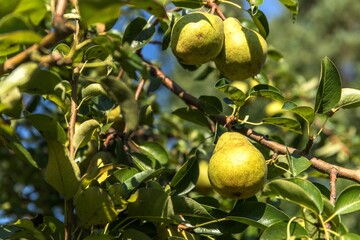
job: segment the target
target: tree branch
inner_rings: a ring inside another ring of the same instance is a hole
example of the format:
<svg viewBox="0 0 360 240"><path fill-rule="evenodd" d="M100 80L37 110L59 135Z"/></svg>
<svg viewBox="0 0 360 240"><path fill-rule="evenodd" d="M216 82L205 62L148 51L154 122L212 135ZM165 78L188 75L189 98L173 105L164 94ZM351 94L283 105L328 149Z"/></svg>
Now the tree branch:
<svg viewBox="0 0 360 240"><path fill-rule="evenodd" d="M44 48L46 49L51 47L58 42L64 39L70 35L74 32L74 27L71 23L67 22L67 23L62 24L63 27L59 28L60 29L55 28L55 31L51 32L44 37L39 43L33 45L27 49L21 52L5 61L1 66L0 64L0 76L6 73L11 71L21 64L30 60L30 57L33 52L38 50Z"/></svg>
<svg viewBox="0 0 360 240"><path fill-rule="evenodd" d="M268 139L263 135L254 131L250 128L244 126L239 132L262 145L272 150L278 154L286 154L288 150L289 154L295 154L303 156L307 158L311 163L312 167L321 172L326 173L330 175L332 170L336 169L337 174L336 175L337 177L351 180L360 183L360 170L349 169L332 164L326 162L309 154L307 154L300 150L295 148L285 146L285 145L272 141ZM162 79L162 84L176 95L181 99L188 105L196 108L204 112L199 100L193 96L188 93L177 84L164 74L159 67L153 65L149 65L151 69L153 74L155 74ZM213 121L223 125L227 124L232 121L230 118L223 115L219 115L211 118Z"/></svg>

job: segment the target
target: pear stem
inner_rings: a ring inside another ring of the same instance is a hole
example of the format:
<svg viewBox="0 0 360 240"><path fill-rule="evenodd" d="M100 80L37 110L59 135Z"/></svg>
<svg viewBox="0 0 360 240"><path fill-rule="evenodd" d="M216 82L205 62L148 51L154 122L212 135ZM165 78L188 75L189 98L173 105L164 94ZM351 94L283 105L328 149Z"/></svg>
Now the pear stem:
<svg viewBox="0 0 360 240"><path fill-rule="evenodd" d="M206 5L210 8L211 8L212 13L213 12L217 12L215 13L223 20L227 19L226 18L222 12L217 4L211 0L208 0Z"/></svg>

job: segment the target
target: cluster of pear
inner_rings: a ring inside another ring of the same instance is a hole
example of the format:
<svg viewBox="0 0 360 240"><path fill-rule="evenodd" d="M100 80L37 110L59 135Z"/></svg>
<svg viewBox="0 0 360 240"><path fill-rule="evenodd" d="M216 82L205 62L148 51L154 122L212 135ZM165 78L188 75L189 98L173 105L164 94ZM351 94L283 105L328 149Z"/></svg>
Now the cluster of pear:
<svg viewBox="0 0 360 240"><path fill-rule="evenodd" d="M204 12L194 12L183 16L175 22L172 30L171 39L171 49L180 62L186 65L198 65L212 61L214 61L216 66L226 78L233 81L246 79L254 76L259 73L266 59L267 51L267 44L264 38L257 32L242 26L238 19L230 17L222 21L220 17L216 15Z"/></svg>
<svg viewBox="0 0 360 240"><path fill-rule="evenodd" d="M219 138L209 162L208 169L208 176L211 184L216 192L223 196L228 198L243 199L251 197L261 190L267 179L267 166L264 157L260 151L241 134L236 132L224 132Z"/></svg>

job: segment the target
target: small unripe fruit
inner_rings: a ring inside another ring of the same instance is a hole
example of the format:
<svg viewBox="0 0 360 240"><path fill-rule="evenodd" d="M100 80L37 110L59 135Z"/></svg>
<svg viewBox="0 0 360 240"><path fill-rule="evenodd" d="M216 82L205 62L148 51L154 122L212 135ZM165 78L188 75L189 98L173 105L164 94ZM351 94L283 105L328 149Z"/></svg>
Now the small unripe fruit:
<svg viewBox="0 0 360 240"><path fill-rule="evenodd" d="M187 65L199 65L213 60L218 55L222 48L224 39L224 29L222 20L216 15L203 12L194 12L181 17L174 25L171 35L171 49L180 62Z"/></svg>

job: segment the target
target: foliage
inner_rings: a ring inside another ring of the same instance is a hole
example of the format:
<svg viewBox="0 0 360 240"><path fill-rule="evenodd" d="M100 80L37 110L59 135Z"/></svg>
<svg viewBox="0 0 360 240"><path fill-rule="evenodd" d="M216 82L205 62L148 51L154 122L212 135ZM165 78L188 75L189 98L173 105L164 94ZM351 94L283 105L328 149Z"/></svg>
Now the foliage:
<svg viewBox="0 0 360 240"><path fill-rule="evenodd" d="M357 239L360 233L348 228L343 220L346 215L359 212L360 182L355 164L344 163L349 169L340 167L341 161L327 162L310 155L315 154L326 157L320 150L328 153L327 126L339 124L336 118L343 109L356 109L360 104L360 90L342 86L341 75L333 61L325 56L318 60L319 79L304 81L301 73L283 69L286 61L275 47L269 49L267 62L260 74L243 82L232 82L221 76L212 62L199 66L183 66L182 74L168 78L155 61L144 57L147 46L156 45L156 53L168 49L172 26L179 17L192 11L212 9L219 14L218 4L222 4L224 14L235 11L246 15L242 22L267 38L272 30L264 13L259 9L263 1L249 1L240 5L226 1L175 0L171 1L156 0L100 1L94 0L58 1L56 6L49 5L53 1L33 0L29 3L21 0L10 1L0 0L0 143L0 170L2 175L0 214L12 220L0 227L0 239L246 239L250 238L269 239ZM237 201L223 198L211 190L203 192L197 183L200 171L199 161L210 158L215 143L220 134L229 130L238 131L257 142L257 146L268 160L268 181L263 190L251 198ZM300 17L298 0L279 1L294 18ZM342 189L334 202L336 177L354 180ZM166 88L187 105L173 104L170 97L164 97ZM280 102L282 107L266 115L264 109L273 102ZM201 88L190 87L186 92L181 86L196 79ZM290 86L278 83L277 79L290 79L294 82ZM331 188L327 189L328 176L320 172L329 174ZM292 91L297 83L300 91ZM211 85L211 92L204 91Z"/></svg>

